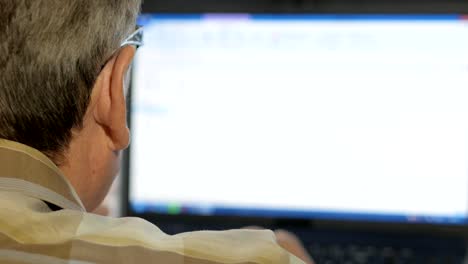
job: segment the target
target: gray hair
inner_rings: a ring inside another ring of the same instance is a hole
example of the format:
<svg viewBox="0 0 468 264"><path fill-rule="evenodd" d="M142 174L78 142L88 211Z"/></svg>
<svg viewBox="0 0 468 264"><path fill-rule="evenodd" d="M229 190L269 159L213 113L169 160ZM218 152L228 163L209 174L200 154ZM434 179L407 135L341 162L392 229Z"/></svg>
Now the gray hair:
<svg viewBox="0 0 468 264"><path fill-rule="evenodd" d="M91 92L95 81L106 61L119 47L120 42L135 29L135 23L140 7L140 0L0 0L0 138L16 141L38 149L57 162L61 154L68 146L72 136L72 130L82 126L83 117L88 106Z"/></svg>

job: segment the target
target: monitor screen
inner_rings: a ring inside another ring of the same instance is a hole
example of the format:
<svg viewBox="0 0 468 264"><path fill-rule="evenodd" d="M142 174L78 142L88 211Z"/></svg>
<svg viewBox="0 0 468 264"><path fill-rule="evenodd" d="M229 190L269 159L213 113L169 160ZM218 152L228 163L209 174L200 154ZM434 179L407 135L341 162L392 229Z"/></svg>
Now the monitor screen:
<svg viewBox="0 0 468 264"><path fill-rule="evenodd" d="M447 224L465 224L468 214L468 22L462 16L384 15L257 15L235 14L173 15L145 14L139 20L145 28L145 46L139 51L134 64L130 112L132 136L129 164L129 204L132 211L139 213L242 216L277 218L328 219Z"/></svg>

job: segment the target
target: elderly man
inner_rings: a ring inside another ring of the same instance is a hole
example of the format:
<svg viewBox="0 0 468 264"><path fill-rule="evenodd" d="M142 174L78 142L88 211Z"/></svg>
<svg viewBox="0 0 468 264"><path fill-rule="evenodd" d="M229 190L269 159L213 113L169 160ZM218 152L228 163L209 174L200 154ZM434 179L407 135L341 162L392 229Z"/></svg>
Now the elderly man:
<svg viewBox="0 0 468 264"><path fill-rule="evenodd" d="M119 168L119 153L129 145L129 131L126 124L125 86L129 67L141 39L141 29L136 29L135 22L140 5L139 1L117 0L77 0L73 1L53 0L1 0L0 11L0 263L259 263L302 263L297 257L282 248L287 249L307 262L311 262L299 242L284 232L278 233L279 241L271 231L255 231L243 230L220 232L199 232L168 236L151 224L139 219L116 219L98 216L86 212L93 211L104 198Z"/></svg>

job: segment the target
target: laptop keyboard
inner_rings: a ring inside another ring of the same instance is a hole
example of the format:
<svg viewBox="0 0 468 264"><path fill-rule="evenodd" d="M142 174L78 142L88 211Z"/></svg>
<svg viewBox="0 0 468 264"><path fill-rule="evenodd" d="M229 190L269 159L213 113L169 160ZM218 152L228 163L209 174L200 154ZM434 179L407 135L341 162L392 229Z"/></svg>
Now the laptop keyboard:
<svg viewBox="0 0 468 264"><path fill-rule="evenodd" d="M462 236L455 238L450 238L427 235L414 235L394 234L386 232L378 232L376 233L348 231L326 230L306 228L299 228L292 226L283 226L280 228L288 230L297 235L302 241L304 245L317 264L464 264L467 244L465 240ZM172 223L166 225L159 223L160 227L170 234L175 234L183 232L198 230L225 230L239 227L236 226L210 225L201 224L197 225L176 224ZM274 226L270 229L277 229Z"/></svg>
<svg viewBox="0 0 468 264"><path fill-rule="evenodd" d="M462 264L464 256L448 252L439 252L408 248L378 247L367 245L360 246L349 244L323 244L313 243L308 246L309 253L312 255L317 264L333 264L337 263L342 264L417 264Z"/></svg>

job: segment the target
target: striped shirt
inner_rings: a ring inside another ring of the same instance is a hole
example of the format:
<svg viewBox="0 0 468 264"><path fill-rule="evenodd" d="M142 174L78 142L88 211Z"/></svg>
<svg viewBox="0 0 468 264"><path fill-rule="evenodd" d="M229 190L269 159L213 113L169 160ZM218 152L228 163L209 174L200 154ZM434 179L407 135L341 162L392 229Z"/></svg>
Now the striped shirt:
<svg viewBox="0 0 468 264"><path fill-rule="evenodd" d="M77 264L100 263L173 263L179 264L260 263L284 263L297 264L302 263L299 259L283 250L275 241L275 235L270 231L259 231L237 230L218 232L207 231L186 233L171 236L166 234L150 223L138 218L114 218L98 216L86 212L80 199L71 185L52 161L38 151L22 144L0 139L0 263L39 263L56 264L69 263Z"/></svg>

